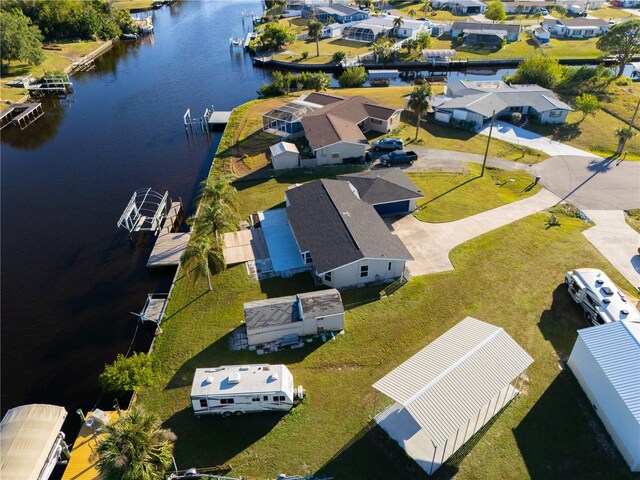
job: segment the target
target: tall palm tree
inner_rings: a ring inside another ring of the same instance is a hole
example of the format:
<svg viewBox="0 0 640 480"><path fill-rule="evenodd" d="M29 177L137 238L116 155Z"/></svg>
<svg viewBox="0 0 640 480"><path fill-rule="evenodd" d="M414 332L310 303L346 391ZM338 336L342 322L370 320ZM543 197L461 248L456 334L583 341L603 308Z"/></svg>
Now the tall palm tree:
<svg viewBox="0 0 640 480"><path fill-rule="evenodd" d="M393 27L396 34L398 33L398 31L400 28L404 23L403 17L399 16L393 19Z"/></svg>
<svg viewBox="0 0 640 480"><path fill-rule="evenodd" d="M238 217L234 210L228 208L225 204L218 202L210 205L206 205L200 209L197 216L192 217L186 222L195 227L196 233L202 232L212 234L216 236L235 227L238 223Z"/></svg>
<svg viewBox="0 0 640 480"><path fill-rule="evenodd" d="M623 127L615 129L615 133L618 138L618 145L616 153L618 155L622 154L626 146L627 141L637 135L632 126L626 126L628 127Z"/></svg>
<svg viewBox="0 0 640 480"><path fill-rule="evenodd" d="M415 10L411 9L408 12L409 15L411 19L413 19L416 13Z"/></svg>
<svg viewBox="0 0 640 480"><path fill-rule="evenodd" d="M219 177L209 184L208 181L202 181L200 191L196 198L196 201L206 201L212 203L222 203L234 209L236 208L237 202L237 191L231 184L228 178L224 177Z"/></svg>
<svg viewBox="0 0 640 480"><path fill-rule="evenodd" d="M315 20L312 20L307 23L308 29L308 34L310 38L314 39L316 44L317 55L319 58L319 41L322 35L323 24Z"/></svg>
<svg viewBox="0 0 640 480"><path fill-rule="evenodd" d="M199 234L192 237L185 250L182 257L183 263L189 267L193 266L193 270L200 274L204 273L206 275L209 291L212 291L211 278L211 265L217 271L222 271L226 266L222 250L222 241L210 234Z"/></svg>
<svg viewBox="0 0 640 480"><path fill-rule="evenodd" d="M161 428L161 421L154 415L146 412L140 407L134 407L116 421L103 427L103 434L99 437L96 451L97 461L97 467L104 479L111 480L160 480L165 478L165 472L171 468L174 445L176 437L171 430Z"/></svg>
<svg viewBox="0 0 640 480"><path fill-rule="evenodd" d="M424 84L415 87L410 95L408 103L408 107L413 111L417 118L416 123L416 131L415 140L419 139L418 138L421 118L423 113L429 106L432 92L430 84Z"/></svg>

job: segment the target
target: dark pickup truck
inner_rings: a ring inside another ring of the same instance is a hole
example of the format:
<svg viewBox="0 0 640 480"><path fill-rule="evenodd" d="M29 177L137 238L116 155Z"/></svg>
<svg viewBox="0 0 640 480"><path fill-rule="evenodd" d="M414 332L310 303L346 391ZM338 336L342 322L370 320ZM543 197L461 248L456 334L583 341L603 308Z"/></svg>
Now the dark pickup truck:
<svg viewBox="0 0 640 480"><path fill-rule="evenodd" d="M391 152L380 157L380 163L385 166L389 167L393 165L402 164L406 163L411 165L418 158L417 154L413 151L407 151L402 150L398 151Z"/></svg>

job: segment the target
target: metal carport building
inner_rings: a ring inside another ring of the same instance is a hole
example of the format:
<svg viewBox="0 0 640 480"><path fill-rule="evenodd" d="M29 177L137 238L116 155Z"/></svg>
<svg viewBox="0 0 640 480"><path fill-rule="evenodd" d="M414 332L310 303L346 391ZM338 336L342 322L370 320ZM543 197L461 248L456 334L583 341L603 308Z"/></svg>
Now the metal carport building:
<svg viewBox="0 0 640 480"><path fill-rule="evenodd" d="M430 476L434 472L513 398L520 392L514 385L533 360L503 329L473 318L467 317L374 384L374 388L394 400L393 404L376 417L376 421Z"/></svg>

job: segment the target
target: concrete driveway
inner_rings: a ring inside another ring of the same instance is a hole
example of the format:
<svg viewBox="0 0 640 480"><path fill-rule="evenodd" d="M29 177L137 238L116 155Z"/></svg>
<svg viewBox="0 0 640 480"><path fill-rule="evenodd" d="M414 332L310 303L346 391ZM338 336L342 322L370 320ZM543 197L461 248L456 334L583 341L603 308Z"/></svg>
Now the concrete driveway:
<svg viewBox="0 0 640 480"><path fill-rule="evenodd" d="M597 225L583 232L584 236L592 243L633 286L640 289L640 256L637 251L640 246L640 235L626 223L623 212L619 210L585 210L584 213Z"/></svg>
<svg viewBox="0 0 640 480"><path fill-rule="evenodd" d="M415 259L407 264L412 276L416 276L445 271L452 270L453 266L449 259L449 253L456 246L485 233L535 213L551 207L559 202L560 198L543 188L539 193L526 199L484 212L453 222L436 224L418 221L413 215L406 216L390 224L390 228L403 242Z"/></svg>
<svg viewBox="0 0 640 480"><path fill-rule="evenodd" d="M640 162L620 161L598 158L579 156L563 155L548 159L534 166L532 171L541 177L542 184L548 189L564 200L569 200L581 209L604 210L618 210L640 208Z"/></svg>
<svg viewBox="0 0 640 480"><path fill-rule="evenodd" d="M552 140L527 130L502 121L495 121L493 130L492 137L500 139L514 144L536 149L544 152L551 156L566 155L575 155L596 158L601 158L591 153L553 140ZM490 127L488 125L477 132L481 134L488 135Z"/></svg>

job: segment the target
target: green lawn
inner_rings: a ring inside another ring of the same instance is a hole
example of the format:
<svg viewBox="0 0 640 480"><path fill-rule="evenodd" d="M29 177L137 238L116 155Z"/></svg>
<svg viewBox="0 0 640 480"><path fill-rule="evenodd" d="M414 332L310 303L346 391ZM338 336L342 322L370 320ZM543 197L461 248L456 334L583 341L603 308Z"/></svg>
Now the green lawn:
<svg viewBox="0 0 640 480"><path fill-rule="evenodd" d="M629 225L635 230L639 233L640 233L640 209L634 209L626 211L627 215L626 220Z"/></svg>
<svg viewBox="0 0 640 480"><path fill-rule="evenodd" d="M628 85L619 85L615 83L608 88L603 100L604 102L604 109L615 116L627 122L631 121L634 112L637 105L640 100L640 83L629 80L621 79ZM636 117L636 126L640 126L640 117Z"/></svg>
<svg viewBox="0 0 640 480"><path fill-rule="evenodd" d="M0 108L7 108L6 100L16 102L26 95L28 91L18 88L8 87L4 84L13 78L32 74L37 78L43 76L45 72L52 71L61 71L79 59L95 50L105 43L104 41L84 41L80 42L60 42L56 44L62 48L62 50L42 50L45 55L45 60L41 65L35 66L19 62L13 62L9 71L4 73L1 79L0 92L0 101L2 105Z"/></svg>
<svg viewBox="0 0 640 480"><path fill-rule="evenodd" d="M342 479L401 478L426 478L379 429L370 429L374 400L371 384L469 314L502 327L535 358L523 392L476 441L471 451L444 467L434 478L482 479L565 478L623 479L633 478L590 407L588 401L569 372L560 370L558 360L566 360L576 336L575 330L585 326L580 310L567 296L562 277L567 270L583 264L604 269L621 286L630 288L580 233L587 225L577 219L561 216L561 227L546 228L544 214L537 214L462 245L451 253L455 271L415 278L389 298L360 303L378 297L379 288L343 292L343 300L348 306L345 324L346 333L324 344L317 340L301 349L260 356L250 352L229 352L228 333L243 321L242 302L311 290L313 286L309 276L254 282L247 277L244 266L234 267L213 277L213 292L206 292L206 281L192 275L179 279L167 310L167 317L153 353L156 376L154 384L140 393L140 403L157 414L178 436L175 453L178 467L232 465L231 474L273 479L277 473L300 474L317 472ZM302 384L309 394L305 402L286 415L257 414L234 418L194 418L188 396L195 367L258 362L286 363L292 371L296 384ZM258 186L241 191L240 198L253 197L251 208L271 206L272 200L262 201L264 190ZM379 394L375 411L381 410L386 402Z"/></svg>
<svg viewBox="0 0 640 480"><path fill-rule="evenodd" d="M556 126L528 124L526 128L540 134L607 158L615 153L617 146L617 138L615 134L615 129L627 125L605 111L600 111L594 116L588 116L582 121L582 112L572 112L568 115L566 124ZM640 161L640 133L626 143L628 153L626 160Z"/></svg>
<svg viewBox="0 0 640 480"><path fill-rule="evenodd" d="M623 10L616 8L608 7L592 10L594 11L589 11L589 15L599 18L603 19L624 18L633 18L633 15Z"/></svg>
<svg viewBox="0 0 640 480"><path fill-rule="evenodd" d="M156 0L112 0L112 5L114 8L131 10L132 9L150 9L152 4Z"/></svg>
<svg viewBox="0 0 640 480"><path fill-rule="evenodd" d="M473 163L465 165L459 172L410 172L409 176L425 195L425 198L418 201L418 209L413 215L421 221L437 223L454 221L528 197L540 191L540 185L533 185L534 177L527 173L518 171L506 171L494 168L486 168L484 176L480 177L481 165Z"/></svg>

